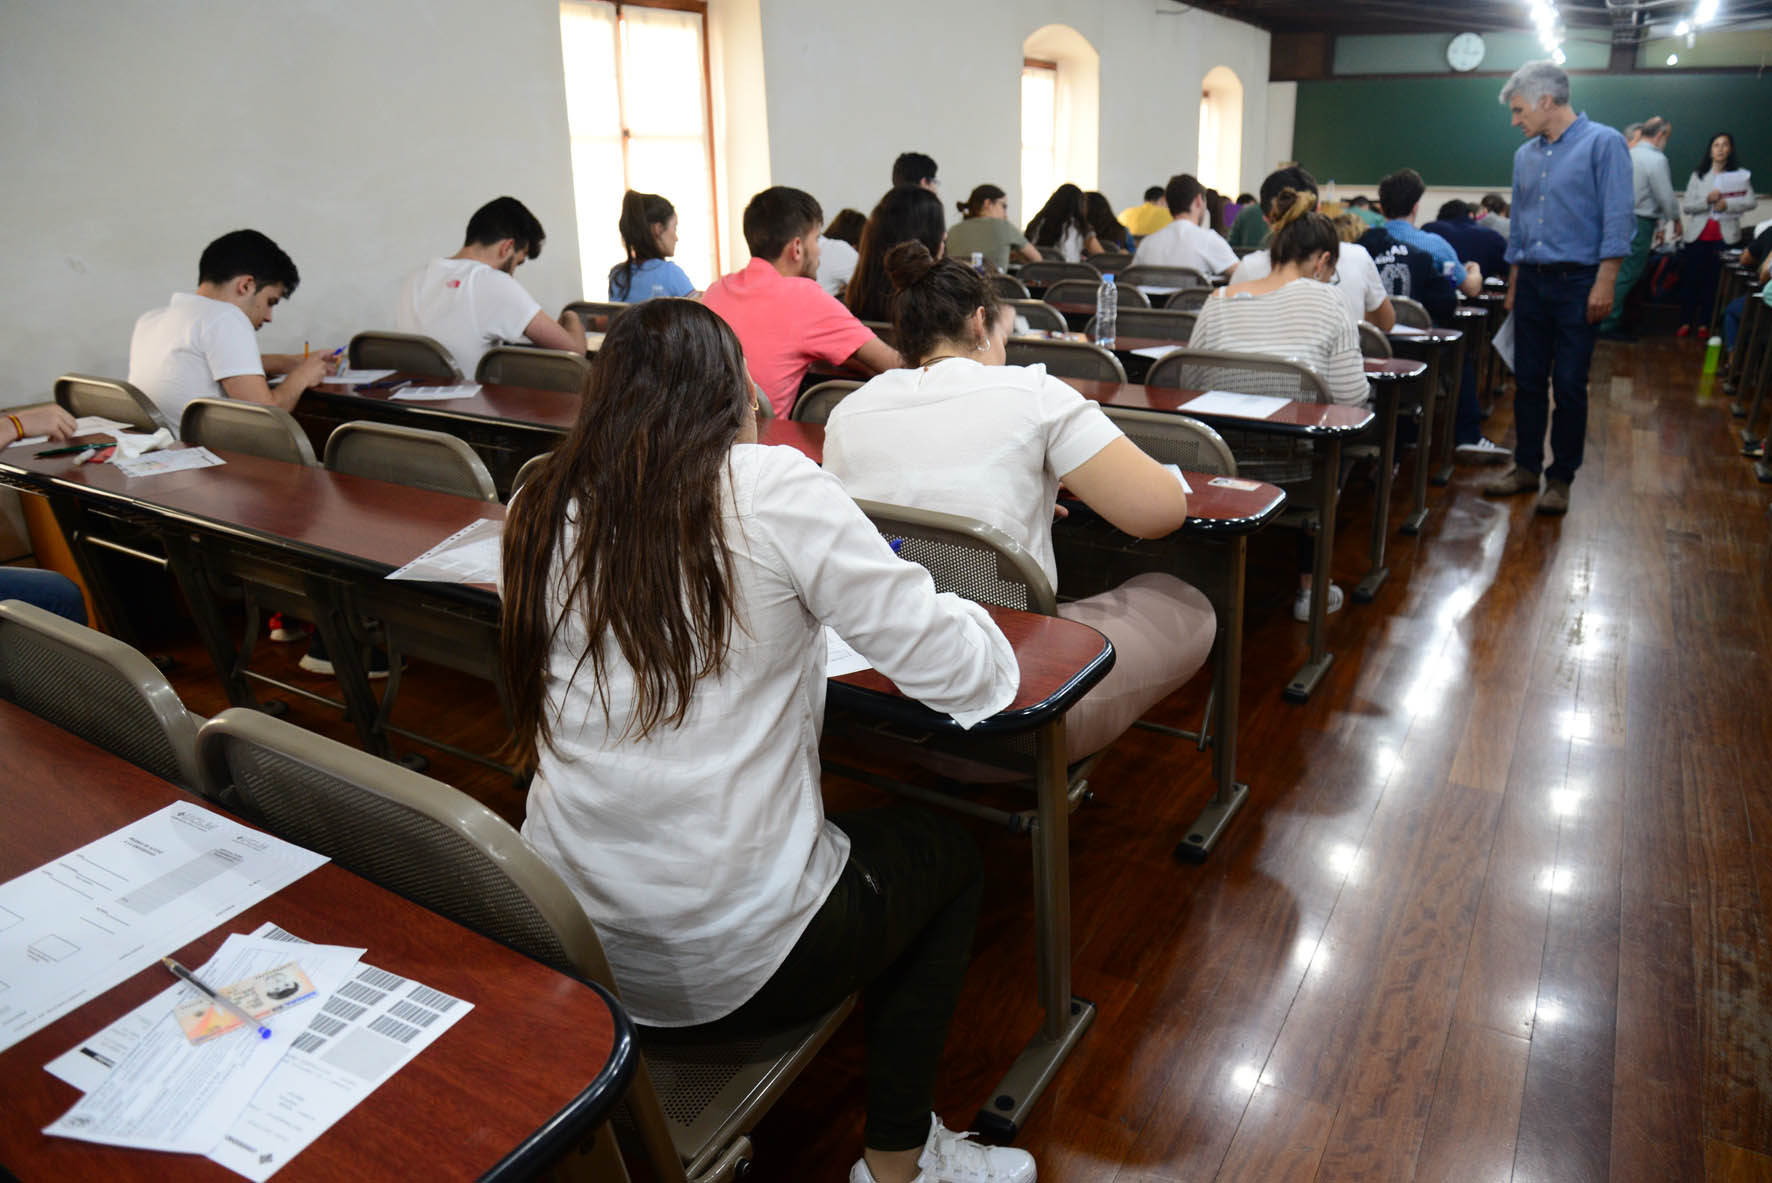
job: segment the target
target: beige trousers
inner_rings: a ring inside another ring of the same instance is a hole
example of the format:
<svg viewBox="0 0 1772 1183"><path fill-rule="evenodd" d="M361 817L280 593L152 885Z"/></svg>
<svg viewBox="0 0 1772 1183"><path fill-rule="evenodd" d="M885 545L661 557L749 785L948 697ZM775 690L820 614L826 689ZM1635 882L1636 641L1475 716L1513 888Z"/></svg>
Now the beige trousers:
<svg viewBox="0 0 1772 1183"><path fill-rule="evenodd" d="M1076 761L1108 745L1157 703L1179 688L1205 664L1215 638L1216 614L1204 594L1172 575L1148 573L1133 577L1111 591L1059 606L1059 616L1093 627L1109 638L1116 654L1114 668L1072 708L1066 716L1068 760Z"/></svg>

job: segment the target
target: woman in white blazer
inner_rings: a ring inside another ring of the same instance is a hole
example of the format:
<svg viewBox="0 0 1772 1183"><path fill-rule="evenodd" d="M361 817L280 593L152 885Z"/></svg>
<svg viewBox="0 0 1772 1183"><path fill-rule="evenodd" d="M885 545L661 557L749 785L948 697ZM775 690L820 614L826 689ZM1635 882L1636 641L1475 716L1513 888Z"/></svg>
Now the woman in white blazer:
<svg viewBox="0 0 1772 1183"><path fill-rule="evenodd" d="M1720 252L1741 240L1740 216L1756 204L1749 172L1738 165L1731 133L1718 133L1710 139L1703 159L1691 175L1682 202L1682 237L1685 245L1682 262L1682 321L1677 335L1685 337L1696 323L1702 337L1709 329L1703 322L1711 307L1720 272Z"/></svg>

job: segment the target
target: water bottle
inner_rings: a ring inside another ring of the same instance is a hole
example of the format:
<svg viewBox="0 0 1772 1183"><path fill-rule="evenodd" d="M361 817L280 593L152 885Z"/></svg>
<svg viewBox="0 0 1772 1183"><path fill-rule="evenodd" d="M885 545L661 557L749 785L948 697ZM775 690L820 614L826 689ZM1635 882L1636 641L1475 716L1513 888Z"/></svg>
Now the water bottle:
<svg viewBox="0 0 1772 1183"><path fill-rule="evenodd" d="M1714 375L1718 369L1723 343L1721 336L1714 336L1709 339L1702 369L1702 374L1708 376Z"/></svg>
<svg viewBox="0 0 1772 1183"><path fill-rule="evenodd" d="M1114 274L1105 274L1098 289L1095 323L1095 344L1110 349L1115 345L1117 321L1117 290Z"/></svg>
<svg viewBox="0 0 1772 1183"><path fill-rule="evenodd" d="M985 273L984 256L982 252L978 251L972 251L970 258L970 264L973 269L981 275Z"/></svg>

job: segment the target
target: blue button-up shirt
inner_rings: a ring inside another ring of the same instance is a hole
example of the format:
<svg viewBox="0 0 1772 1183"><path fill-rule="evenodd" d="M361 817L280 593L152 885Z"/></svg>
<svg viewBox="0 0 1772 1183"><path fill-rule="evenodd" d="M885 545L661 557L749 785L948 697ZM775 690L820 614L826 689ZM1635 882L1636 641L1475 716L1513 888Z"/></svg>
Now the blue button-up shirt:
<svg viewBox="0 0 1772 1183"><path fill-rule="evenodd" d="M1531 138L1517 150L1514 160L1511 221L1507 259L1510 264L1594 263L1628 255L1635 228L1633 170L1622 136L1615 129L1592 122L1582 113L1555 142L1542 135Z"/></svg>
<svg viewBox="0 0 1772 1183"><path fill-rule="evenodd" d="M1451 244L1439 234L1423 230L1405 219L1387 219L1383 227L1397 240L1430 256L1442 274L1447 273L1447 269L1460 270L1458 255Z"/></svg>

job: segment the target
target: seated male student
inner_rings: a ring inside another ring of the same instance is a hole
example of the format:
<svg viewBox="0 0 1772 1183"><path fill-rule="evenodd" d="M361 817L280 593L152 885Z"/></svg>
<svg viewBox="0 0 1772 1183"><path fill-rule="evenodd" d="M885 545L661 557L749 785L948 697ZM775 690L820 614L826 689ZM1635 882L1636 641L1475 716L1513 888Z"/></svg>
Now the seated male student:
<svg viewBox="0 0 1772 1183"><path fill-rule="evenodd" d="M1749 246L1744 249L1740 259L1741 266L1757 268L1757 279L1764 284L1772 275L1772 220L1760 224ZM1724 348L1732 351L1749 295L1737 296L1726 306L1723 326Z"/></svg>
<svg viewBox="0 0 1772 1183"><path fill-rule="evenodd" d="M517 199L504 195L482 206L469 220L462 248L453 256L433 259L406 279L396 310L397 330L430 336L447 349L464 376L472 379L485 352L499 344L520 343L583 354L586 349L585 329L577 314L567 311L555 322L513 277L517 266L540 255L546 235L539 220Z"/></svg>
<svg viewBox="0 0 1772 1183"><path fill-rule="evenodd" d="M255 230L236 230L207 245L199 260L199 281L195 292L174 292L167 306L144 313L133 328L127 379L158 405L176 432L185 406L195 398L233 398L291 410L306 389L324 380L335 364L325 356L261 355L254 333L272 320L273 307L293 293L300 279L293 261L267 236ZM270 387L266 375L285 375L281 385Z"/></svg>
<svg viewBox="0 0 1772 1183"><path fill-rule="evenodd" d="M917 152L904 152L897 157L892 168L892 187L910 184L934 191L939 191L940 183L937 177L938 168L936 160L926 154Z"/></svg>
<svg viewBox="0 0 1772 1183"><path fill-rule="evenodd" d="M1419 214L1419 205L1426 188L1420 174L1412 169L1405 168L1389 175L1381 181L1379 189L1380 207L1385 219L1384 228L1392 238L1428 255L1439 269L1467 296L1474 296L1482 290L1482 273L1475 265L1463 263L1450 243L1439 235L1419 228L1414 224Z"/></svg>
<svg viewBox="0 0 1772 1183"><path fill-rule="evenodd" d="M1165 188L1164 198L1172 219L1169 224L1141 240L1134 255L1133 266L1188 267L1206 275L1234 273L1239 261L1228 240L1206 227L1207 203L1205 186L1192 175L1178 174L1170 178Z"/></svg>
<svg viewBox="0 0 1772 1183"><path fill-rule="evenodd" d="M1436 235L1450 243L1461 263L1476 263L1484 277L1506 277L1509 269L1505 259L1507 239L1493 230L1479 224L1475 219L1477 207L1456 199L1441 204L1436 220L1421 227L1424 233Z"/></svg>
<svg viewBox="0 0 1772 1183"><path fill-rule="evenodd" d="M869 375L902 366L901 356L816 282L823 210L809 193L777 185L752 197L743 214L743 233L752 257L745 269L717 279L705 291L701 301L725 320L739 338L751 374L778 416L786 416L812 363L853 364Z"/></svg>

